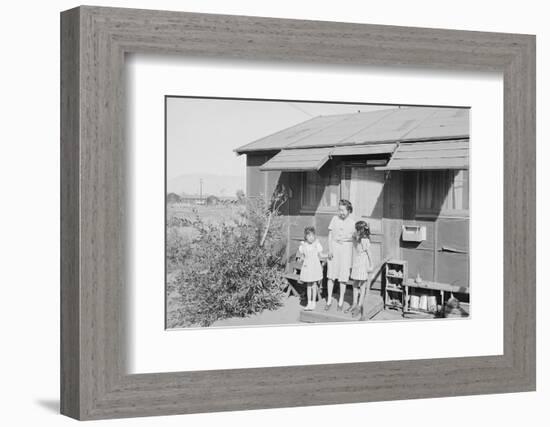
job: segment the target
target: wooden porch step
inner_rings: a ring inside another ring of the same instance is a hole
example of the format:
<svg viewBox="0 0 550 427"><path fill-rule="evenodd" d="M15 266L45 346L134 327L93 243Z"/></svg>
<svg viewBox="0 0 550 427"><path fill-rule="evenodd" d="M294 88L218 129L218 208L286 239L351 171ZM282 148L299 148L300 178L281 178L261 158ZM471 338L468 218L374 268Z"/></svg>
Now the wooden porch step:
<svg viewBox="0 0 550 427"><path fill-rule="evenodd" d="M347 322L372 319L378 313L383 310L383 300L380 295L371 293L368 298L367 303L367 309L364 318L366 319L353 318L351 313L338 312L336 305L338 300L334 299L332 305L329 311L325 311L325 301L319 302L315 310L311 311L301 310L299 321L309 323L341 322ZM350 305L346 302L344 304L344 310Z"/></svg>

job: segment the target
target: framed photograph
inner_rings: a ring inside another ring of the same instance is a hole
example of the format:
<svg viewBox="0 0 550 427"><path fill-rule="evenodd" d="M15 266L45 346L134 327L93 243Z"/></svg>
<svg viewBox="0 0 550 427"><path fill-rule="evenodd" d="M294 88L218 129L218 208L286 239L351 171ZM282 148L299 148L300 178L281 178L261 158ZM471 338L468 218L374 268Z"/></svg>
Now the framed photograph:
<svg viewBox="0 0 550 427"><path fill-rule="evenodd" d="M61 248L61 412L81 420L329 404L535 390L535 36L523 35L82 6L61 13Z"/></svg>
<svg viewBox="0 0 550 427"><path fill-rule="evenodd" d="M469 267L469 108L301 102L283 100L229 99L166 96L166 302L167 328L248 326L425 318L468 318L470 311ZM251 134L265 135L248 143ZM334 304L335 284L338 288Z"/></svg>

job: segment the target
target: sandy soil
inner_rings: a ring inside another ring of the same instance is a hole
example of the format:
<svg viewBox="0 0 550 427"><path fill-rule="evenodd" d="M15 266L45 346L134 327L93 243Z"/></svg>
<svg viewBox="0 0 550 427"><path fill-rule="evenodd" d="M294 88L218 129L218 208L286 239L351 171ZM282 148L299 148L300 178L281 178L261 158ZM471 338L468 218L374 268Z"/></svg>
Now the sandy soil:
<svg viewBox="0 0 550 427"><path fill-rule="evenodd" d="M303 307L300 304L300 298L292 296L290 296L282 307L276 310L264 310L264 311L245 318L233 318L216 321L211 327L224 327L247 326L260 326L271 325L294 324L299 324L299 314Z"/></svg>

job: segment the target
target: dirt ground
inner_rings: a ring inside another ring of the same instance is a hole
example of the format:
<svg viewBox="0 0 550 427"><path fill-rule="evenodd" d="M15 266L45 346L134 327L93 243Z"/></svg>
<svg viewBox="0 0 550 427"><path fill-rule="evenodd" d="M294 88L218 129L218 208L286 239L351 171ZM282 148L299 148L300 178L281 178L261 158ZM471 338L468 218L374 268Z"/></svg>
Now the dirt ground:
<svg viewBox="0 0 550 427"><path fill-rule="evenodd" d="M292 325L305 324L300 321L300 314L305 306L306 302L305 294L298 297L290 295L285 301L282 307L276 310L268 310L243 318L232 318L215 321L210 327L240 327L263 326ZM408 316L404 318L400 310L390 309L386 309L381 311L368 321L387 321L410 320L422 318L427 316ZM168 326L170 329L170 314L174 309L177 303L177 293L173 290L168 295L167 301L168 315ZM349 286L345 298L344 309L348 307L351 303L351 289ZM318 308L320 312L324 306L324 301L319 301ZM334 296L335 301L339 298L336 291ZM380 292L375 290L371 290L371 292Z"/></svg>
<svg viewBox="0 0 550 427"><path fill-rule="evenodd" d="M300 313L304 307L300 302L300 298L292 296L290 296L282 308L272 311L267 311L245 318L236 318L221 320L214 323L211 327L227 327L250 326L255 326L295 324L304 324L299 322ZM405 320L397 310L383 310L369 321Z"/></svg>
<svg viewBox="0 0 550 427"><path fill-rule="evenodd" d="M290 296L281 308L271 311L264 311L245 318L233 318L216 321L209 327L231 327L262 326L271 325L273 326L280 325L301 324L299 320L301 312L305 305L304 298ZM383 310L374 317L371 321L376 320L404 320L400 313L395 310ZM349 305L347 301L348 299L346 294L346 299L345 308Z"/></svg>
<svg viewBox="0 0 550 427"><path fill-rule="evenodd" d="M214 322L210 327L225 327L248 326L282 325L289 324L299 324L299 316L303 307L300 303L300 298L298 297L290 296L281 308L272 311L264 310L264 311L245 318L233 318L221 320Z"/></svg>

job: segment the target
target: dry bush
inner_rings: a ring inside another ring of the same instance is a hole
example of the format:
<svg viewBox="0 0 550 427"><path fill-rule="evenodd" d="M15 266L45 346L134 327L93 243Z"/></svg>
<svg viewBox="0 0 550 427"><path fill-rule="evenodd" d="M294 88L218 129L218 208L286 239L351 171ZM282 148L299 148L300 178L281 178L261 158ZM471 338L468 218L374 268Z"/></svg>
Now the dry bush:
<svg viewBox="0 0 550 427"><path fill-rule="evenodd" d="M246 199L245 206L237 215L233 221L207 222L198 214L192 224L196 234L191 243L185 244L181 237L168 231L167 252L172 269L180 272L172 276L168 288L177 292L173 312L169 313L171 327L208 326L217 320L233 317L243 317L266 310L272 310L281 306L284 294L282 290L286 282L282 257L285 249L284 230L282 220L279 215L279 209L286 200L284 194L277 194L269 204L257 199Z"/></svg>

